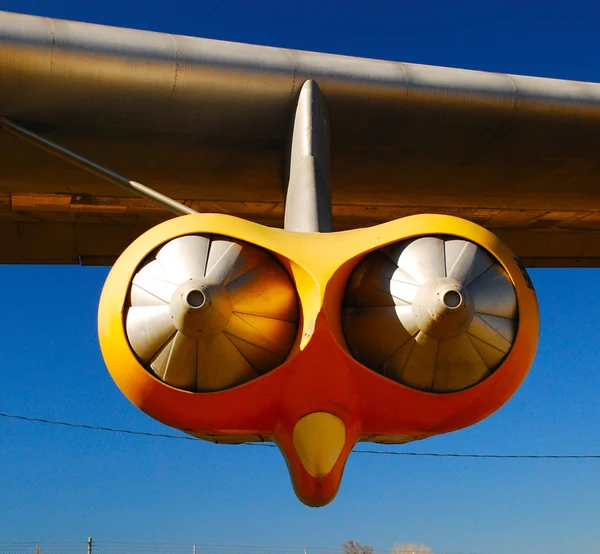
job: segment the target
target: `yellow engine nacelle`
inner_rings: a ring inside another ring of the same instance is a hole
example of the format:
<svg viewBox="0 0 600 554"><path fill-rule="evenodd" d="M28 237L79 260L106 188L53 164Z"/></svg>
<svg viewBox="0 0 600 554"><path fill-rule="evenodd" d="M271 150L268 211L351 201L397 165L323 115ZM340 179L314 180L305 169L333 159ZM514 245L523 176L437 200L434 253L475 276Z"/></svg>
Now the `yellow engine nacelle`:
<svg viewBox="0 0 600 554"><path fill-rule="evenodd" d="M105 361L118 386L133 403L159 421L206 439L224 442L275 440L286 458L296 492L302 501L315 507L330 502L337 493L347 455L359 440L399 443L459 429L481 420L503 405L518 388L534 359L539 325L537 302L530 280L512 253L493 234L473 223L449 216L431 215L412 216L370 228L338 233L297 233L268 228L226 215L200 214L173 219L155 227L136 240L117 261L107 279L99 307L99 338Z"/></svg>

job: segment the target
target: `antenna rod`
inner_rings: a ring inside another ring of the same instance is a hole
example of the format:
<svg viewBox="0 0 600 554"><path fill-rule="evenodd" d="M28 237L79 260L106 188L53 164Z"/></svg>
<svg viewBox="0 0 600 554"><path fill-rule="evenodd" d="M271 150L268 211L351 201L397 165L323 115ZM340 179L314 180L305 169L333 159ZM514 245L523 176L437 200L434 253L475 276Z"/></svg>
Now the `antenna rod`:
<svg viewBox="0 0 600 554"><path fill-rule="evenodd" d="M151 201L177 215L184 215L197 214L198 212L187 206L135 181L130 180L104 167L30 131L6 118L0 117L0 126L13 135L60 158L126 190Z"/></svg>

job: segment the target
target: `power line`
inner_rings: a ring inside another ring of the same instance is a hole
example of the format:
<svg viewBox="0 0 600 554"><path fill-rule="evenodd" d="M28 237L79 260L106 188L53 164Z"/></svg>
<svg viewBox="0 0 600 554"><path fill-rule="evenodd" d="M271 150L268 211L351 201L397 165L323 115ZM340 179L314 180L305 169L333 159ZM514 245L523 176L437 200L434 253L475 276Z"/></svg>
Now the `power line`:
<svg viewBox="0 0 600 554"><path fill-rule="evenodd" d="M92 430L94 430L117 433L146 436L161 438L188 440L198 440L193 437L188 437L181 435L174 435L130 430L105 427L83 424L62 421L31 417L21 415L0 413L0 417L21 420L31 422L40 423Z"/></svg>
<svg viewBox="0 0 600 554"><path fill-rule="evenodd" d="M177 440L197 441L202 440L192 436L148 432L123 429L76 423L57 420L52 420L13 414L0 413L0 417L21 420L29 422L39 423L83 429L125 434ZM276 446L271 444L251 443L243 443L255 446L260 446L272 447Z"/></svg>
<svg viewBox="0 0 600 554"><path fill-rule="evenodd" d="M357 454L378 455L447 458L495 459L540 459L579 460L585 459L592 460L600 460L600 455L591 454L575 455L544 455L522 454L482 454L418 452L383 450L356 449L352 451ZM0 417L30 422L99 431L166 439L193 441L202 440L191 436L148 432L92 425L56 420L45 419L14 414L0 413ZM244 446L276 448L275 444L267 443L243 443Z"/></svg>

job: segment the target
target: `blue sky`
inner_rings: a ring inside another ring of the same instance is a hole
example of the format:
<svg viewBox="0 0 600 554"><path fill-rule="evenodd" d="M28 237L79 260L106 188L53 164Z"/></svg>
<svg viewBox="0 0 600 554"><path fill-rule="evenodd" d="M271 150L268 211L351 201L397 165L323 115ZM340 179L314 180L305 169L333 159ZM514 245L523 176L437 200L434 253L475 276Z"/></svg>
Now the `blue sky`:
<svg viewBox="0 0 600 554"><path fill-rule="evenodd" d="M217 446L202 442L172 441L48 426L0 418L0 541L83 541L90 535L102 541L125 541L334 547L351 538L387 550L396 542L423 542L437 551L550 554L597 552L600 534L597 518L600 489L600 461L497 461L352 455L338 497L330 506L316 510L302 506L293 494L283 460L276 449ZM405 61L600 82L599 6L591 2L570 2L568 12L563 4L548 2L371 2L351 2L115 1L0 0L0 9L215 38ZM156 432L168 430L134 408L120 393L104 368L96 338L96 307L108 268L4 266L0 268L0 290L4 290L0 324L1 412ZM503 409L474 427L407 447L414 451L557 454L600 453L600 392L597 270L532 270L541 308L542 331L538 356L524 385Z"/></svg>

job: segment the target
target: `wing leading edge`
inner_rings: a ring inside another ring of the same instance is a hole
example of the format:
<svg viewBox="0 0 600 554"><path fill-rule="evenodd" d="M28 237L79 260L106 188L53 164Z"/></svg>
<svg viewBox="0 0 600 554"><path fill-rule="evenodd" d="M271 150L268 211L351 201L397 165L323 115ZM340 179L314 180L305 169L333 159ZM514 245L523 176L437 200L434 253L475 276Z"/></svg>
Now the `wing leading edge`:
<svg viewBox="0 0 600 554"><path fill-rule="evenodd" d="M327 101L332 135L332 193L337 228L367 225L418 212L450 213L476 221L493 230L531 265L600 265L600 190L596 184L600 175L600 85L346 57L131 30L0 12L0 115L28 125L45 136L202 211L220 211L279 226L283 215L282 172L290 125L299 88L309 78L317 81ZM5 160L0 171L0 231L6 239L0 247L0 262L110 263L136 234L168 216L164 212L2 133L0 143Z"/></svg>

